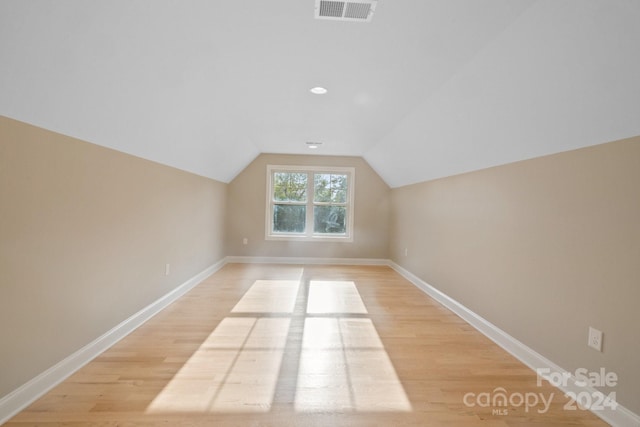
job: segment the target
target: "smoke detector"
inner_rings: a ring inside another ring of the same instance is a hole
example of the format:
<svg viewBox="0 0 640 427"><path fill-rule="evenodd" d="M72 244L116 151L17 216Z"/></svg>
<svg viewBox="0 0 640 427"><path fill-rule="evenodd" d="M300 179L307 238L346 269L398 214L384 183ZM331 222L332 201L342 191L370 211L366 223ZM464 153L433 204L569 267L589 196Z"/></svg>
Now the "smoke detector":
<svg viewBox="0 0 640 427"><path fill-rule="evenodd" d="M370 22L376 7L377 0L359 0L341 1L315 0L315 19L326 19L342 21Z"/></svg>

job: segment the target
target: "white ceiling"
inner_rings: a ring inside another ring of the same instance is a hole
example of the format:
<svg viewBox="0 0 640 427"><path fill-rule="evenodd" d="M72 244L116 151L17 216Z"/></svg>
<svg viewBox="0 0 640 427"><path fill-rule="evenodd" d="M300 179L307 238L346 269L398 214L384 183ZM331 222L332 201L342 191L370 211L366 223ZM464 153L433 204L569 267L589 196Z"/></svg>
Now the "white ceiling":
<svg viewBox="0 0 640 427"><path fill-rule="evenodd" d="M195 0L0 0L0 114L81 139L227 182L260 153L311 153L304 142L319 141L324 144L312 153L362 156L394 187L623 138L640 134L640 0L379 0L372 23L340 22L314 19L314 0L241 1ZM319 84L330 91L323 96L312 95L308 89Z"/></svg>

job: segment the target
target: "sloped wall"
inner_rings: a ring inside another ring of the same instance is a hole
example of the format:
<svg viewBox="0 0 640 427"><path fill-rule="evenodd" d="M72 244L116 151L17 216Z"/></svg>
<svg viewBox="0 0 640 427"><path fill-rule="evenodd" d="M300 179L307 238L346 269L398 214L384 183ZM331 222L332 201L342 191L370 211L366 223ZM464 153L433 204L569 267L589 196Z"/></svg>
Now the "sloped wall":
<svg viewBox="0 0 640 427"><path fill-rule="evenodd" d="M225 184L84 142L6 118L0 118L0 398L97 338L132 315L224 257L223 235L226 188ZM169 277L164 275L167 262L171 265Z"/></svg>
<svg viewBox="0 0 640 427"><path fill-rule="evenodd" d="M640 195L640 137L629 139L403 187L392 190L391 257L394 261L570 372L582 367L596 373L602 367L620 376L617 387L606 391L616 391L619 403L640 414L640 366L637 362L640 351ZM588 326L604 331L604 350L600 353L587 347Z"/></svg>

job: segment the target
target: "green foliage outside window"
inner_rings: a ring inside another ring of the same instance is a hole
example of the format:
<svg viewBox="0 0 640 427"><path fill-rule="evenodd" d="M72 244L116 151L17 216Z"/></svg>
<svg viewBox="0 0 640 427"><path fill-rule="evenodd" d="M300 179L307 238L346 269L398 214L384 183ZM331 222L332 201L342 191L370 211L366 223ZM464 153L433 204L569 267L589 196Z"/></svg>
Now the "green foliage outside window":
<svg viewBox="0 0 640 427"><path fill-rule="evenodd" d="M274 172L272 176L273 204L272 231L276 233L289 233L302 234L307 232L307 210L312 208L313 220L313 234L322 234L344 235L347 231L348 174L339 173L328 173L322 172L314 173L306 172ZM312 200L308 200L308 191L313 191Z"/></svg>
<svg viewBox="0 0 640 427"><path fill-rule="evenodd" d="M274 174L274 200L279 201L306 202L307 182L307 173L295 173L279 172Z"/></svg>
<svg viewBox="0 0 640 427"><path fill-rule="evenodd" d="M346 203L347 191L347 175L339 174L314 174L314 202Z"/></svg>
<svg viewBox="0 0 640 427"><path fill-rule="evenodd" d="M314 176L314 202L323 204L314 206L314 233L329 233L342 234L346 232L346 208L340 205L346 203L347 195L347 175L343 174L316 173ZM341 204L336 207L332 204Z"/></svg>
<svg viewBox="0 0 640 427"><path fill-rule="evenodd" d="M329 233L344 234L346 231L346 226L345 221L346 211L345 207L339 206L314 206L314 233Z"/></svg>
<svg viewBox="0 0 640 427"><path fill-rule="evenodd" d="M277 232L292 233L301 233L305 231L306 221L306 206L302 205L274 205L273 224L273 231Z"/></svg>

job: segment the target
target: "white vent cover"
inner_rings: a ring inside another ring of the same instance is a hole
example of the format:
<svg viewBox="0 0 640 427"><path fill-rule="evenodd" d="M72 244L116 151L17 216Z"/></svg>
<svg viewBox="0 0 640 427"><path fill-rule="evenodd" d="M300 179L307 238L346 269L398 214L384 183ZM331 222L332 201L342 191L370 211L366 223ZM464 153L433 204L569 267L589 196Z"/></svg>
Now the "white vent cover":
<svg viewBox="0 0 640 427"><path fill-rule="evenodd" d="M358 0L344 1L322 0L315 0L315 19L327 19L343 21L370 22L378 0Z"/></svg>

